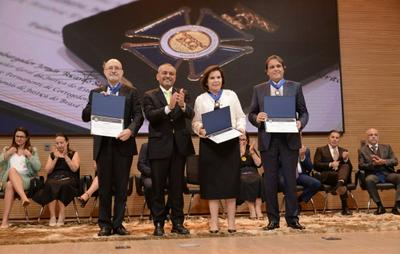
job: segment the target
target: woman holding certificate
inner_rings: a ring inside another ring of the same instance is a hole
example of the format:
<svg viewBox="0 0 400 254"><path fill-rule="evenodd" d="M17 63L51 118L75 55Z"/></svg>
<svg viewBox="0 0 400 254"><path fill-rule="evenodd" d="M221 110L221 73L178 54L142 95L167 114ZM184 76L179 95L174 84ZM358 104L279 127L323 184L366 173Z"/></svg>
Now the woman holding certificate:
<svg viewBox="0 0 400 254"><path fill-rule="evenodd" d="M208 138L202 119L202 114L228 107L230 111L232 127L244 133L246 126L246 119L239 100L235 92L224 88L224 76L222 71L219 66L213 65L206 69L201 80L201 84L205 92L199 95L196 99L194 107L195 115L192 122L193 131L200 137L199 162L199 170L200 190L201 198L209 201L209 207L211 216L210 223L210 233L219 233L218 218L219 200L224 199L226 204L228 219L228 232L232 233L236 232L235 224L236 198L238 197L240 188L240 150L238 137L229 140L221 143L216 143Z"/></svg>

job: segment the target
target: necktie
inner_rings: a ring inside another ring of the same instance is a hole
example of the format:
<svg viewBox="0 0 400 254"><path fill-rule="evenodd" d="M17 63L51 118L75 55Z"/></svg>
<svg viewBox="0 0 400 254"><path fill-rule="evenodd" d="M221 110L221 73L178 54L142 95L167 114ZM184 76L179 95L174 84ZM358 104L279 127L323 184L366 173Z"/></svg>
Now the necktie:
<svg viewBox="0 0 400 254"><path fill-rule="evenodd" d="M378 147L376 146L378 145L372 145L371 148L373 153L376 154L377 154Z"/></svg>
<svg viewBox="0 0 400 254"><path fill-rule="evenodd" d="M338 150L336 147L334 150L333 148L333 157L334 161L337 161L339 159L339 155Z"/></svg>
<svg viewBox="0 0 400 254"><path fill-rule="evenodd" d="M170 102L172 91L170 90L166 91L164 91L164 95L166 99L168 105Z"/></svg>

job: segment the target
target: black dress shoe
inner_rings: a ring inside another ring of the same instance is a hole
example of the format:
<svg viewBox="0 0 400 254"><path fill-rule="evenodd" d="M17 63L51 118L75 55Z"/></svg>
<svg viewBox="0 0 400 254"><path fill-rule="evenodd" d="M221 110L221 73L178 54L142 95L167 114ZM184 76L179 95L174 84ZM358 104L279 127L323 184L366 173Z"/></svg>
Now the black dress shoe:
<svg viewBox="0 0 400 254"><path fill-rule="evenodd" d="M131 234L122 226L120 226L118 227L113 230L113 234L123 235L127 235Z"/></svg>
<svg viewBox="0 0 400 254"><path fill-rule="evenodd" d="M165 232L164 231L164 225L160 223L156 223L155 226L155 228L153 234L155 236L164 236Z"/></svg>
<svg viewBox="0 0 400 254"><path fill-rule="evenodd" d="M290 223L287 224L288 227L295 229L302 230L306 228L297 221L294 222Z"/></svg>
<svg viewBox="0 0 400 254"><path fill-rule="evenodd" d="M378 206L377 210L373 213L376 215L380 215L386 213L386 211L384 207L382 206Z"/></svg>
<svg viewBox="0 0 400 254"><path fill-rule="evenodd" d="M187 229L181 224L174 224L172 228L171 233L175 233L183 235L187 235L190 234L190 231Z"/></svg>
<svg viewBox="0 0 400 254"><path fill-rule="evenodd" d="M109 236L113 233L112 232L111 228L107 227L102 227L98 233L98 236Z"/></svg>
<svg viewBox="0 0 400 254"><path fill-rule="evenodd" d="M396 215L400 215L400 213L399 208L395 207L394 207L391 212L392 212L392 214Z"/></svg>
<svg viewBox="0 0 400 254"><path fill-rule="evenodd" d="M280 227L279 224L279 222L276 222L272 221L270 222L269 222L267 226L263 227L263 230L268 230L266 231L273 230Z"/></svg>
<svg viewBox="0 0 400 254"><path fill-rule="evenodd" d="M343 216L347 216L352 215L352 212L347 208L343 209L342 209L341 213Z"/></svg>
<svg viewBox="0 0 400 254"><path fill-rule="evenodd" d="M208 231L212 234L217 234L219 232L218 228L217 230L210 230Z"/></svg>
<svg viewBox="0 0 400 254"><path fill-rule="evenodd" d="M235 229L228 229L228 233L232 234L237 232L237 230Z"/></svg>

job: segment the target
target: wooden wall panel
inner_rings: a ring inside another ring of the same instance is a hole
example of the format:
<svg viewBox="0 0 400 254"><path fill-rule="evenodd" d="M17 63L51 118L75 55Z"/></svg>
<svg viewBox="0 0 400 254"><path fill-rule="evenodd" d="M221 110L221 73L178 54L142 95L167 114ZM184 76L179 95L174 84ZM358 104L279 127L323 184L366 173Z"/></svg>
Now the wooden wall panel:
<svg viewBox="0 0 400 254"><path fill-rule="evenodd" d="M375 127L380 131L381 143L390 143L396 154L400 156L400 137L399 133L400 119L400 108L399 104L400 86L400 1L396 0L338 0L339 18L344 107L345 131L340 144L349 149L354 167L357 169L357 151L361 139L365 138L365 130L369 127ZM72 147L79 151L82 158L82 174L93 174L92 163L92 137L72 137L71 142ZM32 139L32 143L39 148L41 160L44 164L49 154L44 149L45 144L52 144L53 137L36 137ZM304 139L306 143L314 153L316 147L326 144L327 140L326 135L306 135ZM128 199L128 204L131 214L139 215L144 199L135 194ZM365 207L368 200L368 194L358 189L355 193L359 200L361 207ZM393 191L386 191L381 194L385 205L390 207L393 203ZM193 212L207 213L206 201L196 202L193 208ZM13 209L11 218L23 218L23 210L18 203ZM329 208L340 208L340 202L338 196L329 198ZM33 204L29 209L33 218L37 215L39 207ZM10 138L0 137L0 147L9 144ZM80 209L81 216L88 216L89 212L89 208ZM138 140L138 147L146 140L146 136L140 136ZM132 169L133 174L137 173L136 165L137 157L135 157ZM67 210L67 216L74 216L71 205ZM3 213L3 202L0 202L0 213ZM198 146L198 139L194 138L196 150ZM322 203L318 202L317 207L321 209ZM245 211L244 205L238 211ZM320 193L315 199L321 200ZM188 197L186 197L186 207L188 203Z"/></svg>

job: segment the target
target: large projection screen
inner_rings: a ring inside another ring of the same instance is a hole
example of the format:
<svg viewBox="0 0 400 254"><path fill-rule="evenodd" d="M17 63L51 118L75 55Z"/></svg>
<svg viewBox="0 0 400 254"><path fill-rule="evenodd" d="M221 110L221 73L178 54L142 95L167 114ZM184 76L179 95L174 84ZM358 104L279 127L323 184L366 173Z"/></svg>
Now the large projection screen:
<svg viewBox="0 0 400 254"><path fill-rule="evenodd" d="M322 133L334 129L344 131L343 109L337 4L336 0L289 0L275 1L271 0L211 1L202 0L190 1L164 1L154 0L132 1L123 0L113 1L89 0L85 1L33 0L3 0L0 4L0 31L2 35L0 46L0 135L9 135L16 126L25 126L35 135L51 135L62 130L68 134L89 135L89 124L81 121L81 112L86 104L89 91L103 82L102 63L109 58L119 58L123 64L126 79L138 88L140 93L158 86L155 76L158 65L167 61L175 65L178 73L176 86L188 90L192 102L202 91L198 79L209 64L220 64L224 70L226 81L226 88L234 90L238 95L244 111L248 112L253 86L266 81L265 60L269 55L278 54L286 61L285 79L301 82L310 116L309 122L303 132ZM146 121L140 132L147 133ZM248 132L256 131L249 123Z"/></svg>

